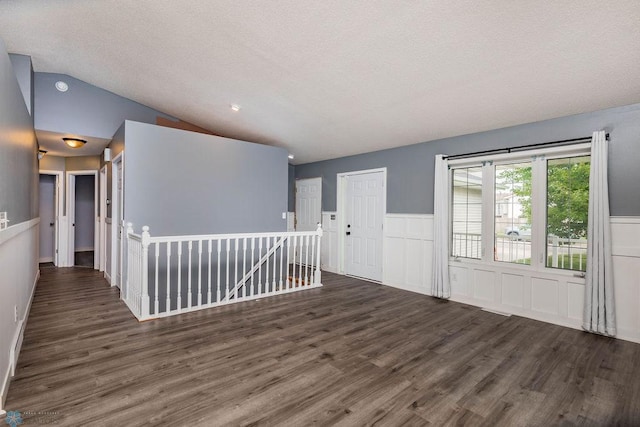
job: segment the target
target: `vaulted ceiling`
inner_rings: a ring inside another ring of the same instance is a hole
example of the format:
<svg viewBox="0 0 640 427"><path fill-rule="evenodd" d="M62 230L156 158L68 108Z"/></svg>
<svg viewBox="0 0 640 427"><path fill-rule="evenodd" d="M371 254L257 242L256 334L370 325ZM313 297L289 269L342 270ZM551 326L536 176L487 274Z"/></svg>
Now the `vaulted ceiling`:
<svg viewBox="0 0 640 427"><path fill-rule="evenodd" d="M229 137L284 147L296 156L296 164L321 160L640 102L640 0L489 1L311 0L251 1L225 0L135 0L125 1L47 0L5 0L0 3L0 35L10 52L31 55L35 71L64 73ZM239 112L231 111L231 104L242 106Z"/></svg>

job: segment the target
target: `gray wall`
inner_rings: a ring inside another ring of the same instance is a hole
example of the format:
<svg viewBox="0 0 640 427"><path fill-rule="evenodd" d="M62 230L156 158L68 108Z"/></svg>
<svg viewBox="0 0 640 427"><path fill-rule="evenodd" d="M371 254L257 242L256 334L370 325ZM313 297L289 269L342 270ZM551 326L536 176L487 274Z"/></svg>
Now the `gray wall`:
<svg viewBox="0 0 640 427"><path fill-rule="evenodd" d="M31 57L26 55L13 54L9 54L10 59L12 64L26 105L29 113L33 116L34 94L34 73L33 71Z"/></svg>
<svg viewBox="0 0 640 427"><path fill-rule="evenodd" d="M39 170L64 171L63 178L62 187L64 190L62 193L63 215L66 215L67 208L66 205L66 195L67 191L66 174L67 171L99 170L101 164L101 160L100 156L90 156L62 157L46 155L40 161Z"/></svg>
<svg viewBox="0 0 640 427"><path fill-rule="evenodd" d="M173 117L67 75L50 73L35 73L35 128L39 130L82 135L110 139L125 120L133 120L149 123L155 123L157 115L174 120ZM61 79L69 84L69 91L62 93L55 89L55 83Z"/></svg>
<svg viewBox="0 0 640 427"><path fill-rule="evenodd" d="M296 166L295 175L297 179L323 176L322 210L336 211L336 173L383 167L387 167L387 213L433 214L433 190L434 158L436 154L458 154L588 136L594 131L604 129L610 133L609 168L609 181L611 214L617 216L640 216L640 128L640 104L615 108L479 133L444 139L376 152Z"/></svg>
<svg viewBox="0 0 640 427"><path fill-rule="evenodd" d="M101 156L78 156L74 157L69 157L65 158L65 166L67 171L99 170L101 163Z"/></svg>
<svg viewBox="0 0 640 427"><path fill-rule="evenodd" d="M38 191L39 183L37 153L37 143L31 119L10 60L2 41L0 41L0 211L7 211L11 226L38 217Z"/></svg>
<svg viewBox="0 0 640 427"><path fill-rule="evenodd" d="M39 161L39 169L42 170L65 171L66 167L65 162L65 158L57 156L46 155Z"/></svg>
<svg viewBox="0 0 640 427"><path fill-rule="evenodd" d="M76 176L75 201L75 250L94 250L95 212L95 177L91 175L81 175Z"/></svg>
<svg viewBox="0 0 640 427"><path fill-rule="evenodd" d="M3 41L0 38L0 211L7 211L10 226L14 226L39 216L38 196L39 192L39 183L37 153L37 144L31 116L30 116ZM34 233L32 239L28 244L20 237L3 242L0 276L0 382L11 375L8 373L10 349L19 330L19 323L14 320L14 310L17 309L19 320L25 320L26 308L33 288L37 270L38 248L38 237ZM23 244L28 246L24 252L12 257L16 250L22 250ZM19 240L24 242L17 245L12 244ZM1 400L7 396L0 396Z"/></svg>
<svg viewBox="0 0 640 427"><path fill-rule="evenodd" d="M127 121L125 125L126 150L124 159L125 191L124 199L125 219L133 223L137 233L144 224L150 226L152 235L197 234L273 231L286 231L286 220L281 217L288 207L288 153L284 149L213 136Z"/></svg>

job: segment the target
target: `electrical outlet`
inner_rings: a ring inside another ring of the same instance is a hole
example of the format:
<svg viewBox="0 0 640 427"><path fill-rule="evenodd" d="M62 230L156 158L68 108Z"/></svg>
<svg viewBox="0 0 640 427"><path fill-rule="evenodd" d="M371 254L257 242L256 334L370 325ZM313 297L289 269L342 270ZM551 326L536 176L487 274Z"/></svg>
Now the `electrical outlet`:
<svg viewBox="0 0 640 427"><path fill-rule="evenodd" d="M18 312L17 307L18 306L14 305L14 322L17 322L18 320Z"/></svg>
<svg viewBox="0 0 640 427"><path fill-rule="evenodd" d="M287 214L286 212L282 212L282 219L286 219L287 218Z"/></svg>

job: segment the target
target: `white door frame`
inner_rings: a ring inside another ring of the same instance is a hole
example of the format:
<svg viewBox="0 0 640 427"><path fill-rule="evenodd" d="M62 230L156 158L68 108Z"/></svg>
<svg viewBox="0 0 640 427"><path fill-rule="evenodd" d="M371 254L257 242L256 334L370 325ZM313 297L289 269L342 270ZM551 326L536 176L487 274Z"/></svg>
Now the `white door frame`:
<svg viewBox="0 0 640 427"><path fill-rule="evenodd" d="M98 181L98 170L81 170L77 171L66 171L67 193L67 217L69 218L68 235L68 266L75 266L75 250L74 246L75 228L72 224L75 223L75 176L94 176L94 262L93 269L98 269L98 260L100 253L100 237L98 221L98 206L99 202ZM70 197L73 193L74 197Z"/></svg>
<svg viewBox="0 0 640 427"><path fill-rule="evenodd" d="M346 241L345 237L346 229L346 213L347 177L356 175L383 172L384 191L382 193L382 214L383 228L385 223L386 213L387 185L387 167L379 168L364 170L345 172L337 174L337 198L336 209L337 217L338 251L337 255L338 259L338 273L344 275L345 271ZM384 277L384 227L383 230L383 236L381 244L382 256L382 277Z"/></svg>
<svg viewBox="0 0 640 427"><path fill-rule="evenodd" d="M118 189L118 178L117 173L118 163L122 163L121 172L124 176L124 152L122 152L112 158L111 165L112 186L111 209L111 221L112 225L111 248L111 286L116 286L121 289L122 284L118 282L118 277L122 280L122 262L117 262L123 251L122 247L124 236L121 240L120 245L118 245L118 234L123 224L124 218L123 200L120 200L120 195ZM114 207L118 208L120 212L120 222L113 220L118 217L114 211ZM124 196L124 178L123 181L123 187L122 196ZM120 269L120 277L117 273L118 266Z"/></svg>
<svg viewBox="0 0 640 427"><path fill-rule="evenodd" d="M100 244L99 271L105 271L107 255L106 250L106 243L107 239L106 232L106 221L107 199L107 168L106 163L100 170L99 174L100 178L99 184L100 188L99 196L100 200L99 218L100 234L99 240Z"/></svg>
<svg viewBox="0 0 640 427"><path fill-rule="evenodd" d="M61 222L63 219L63 210L64 206L63 199L63 186L64 172L62 171L48 170L40 170L39 175L50 175L55 176L55 198L54 243L54 260L53 262L55 266L64 266L66 263L66 259L64 259L64 255L60 249L62 236L61 229Z"/></svg>

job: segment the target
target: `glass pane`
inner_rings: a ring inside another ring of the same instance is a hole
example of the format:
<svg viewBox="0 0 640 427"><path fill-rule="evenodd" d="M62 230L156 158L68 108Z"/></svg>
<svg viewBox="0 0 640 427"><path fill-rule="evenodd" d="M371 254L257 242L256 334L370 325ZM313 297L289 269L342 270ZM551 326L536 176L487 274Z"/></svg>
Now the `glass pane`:
<svg viewBox="0 0 640 427"><path fill-rule="evenodd" d="M495 214L494 259L498 261L522 264L531 264L531 213L532 169L530 161L516 164L501 165L495 166Z"/></svg>
<svg viewBox="0 0 640 427"><path fill-rule="evenodd" d="M547 227L546 234L547 242L546 267L582 271L586 271L587 236L589 185L590 156L583 156L551 160L547 161L547 216L546 221Z"/></svg>
<svg viewBox="0 0 640 427"><path fill-rule="evenodd" d="M480 259L481 255L482 198L482 171L481 167L454 169L453 174L452 239L451 246L451 255L457 257L473 258Z"/></svg>

